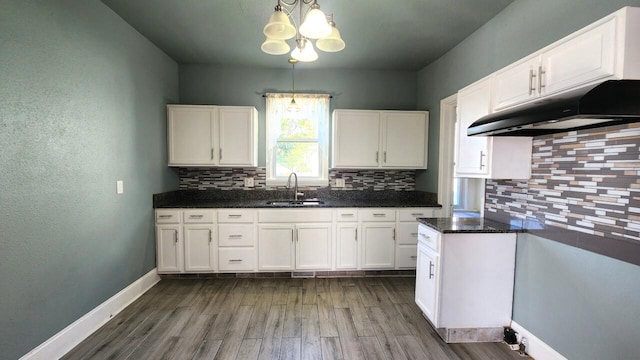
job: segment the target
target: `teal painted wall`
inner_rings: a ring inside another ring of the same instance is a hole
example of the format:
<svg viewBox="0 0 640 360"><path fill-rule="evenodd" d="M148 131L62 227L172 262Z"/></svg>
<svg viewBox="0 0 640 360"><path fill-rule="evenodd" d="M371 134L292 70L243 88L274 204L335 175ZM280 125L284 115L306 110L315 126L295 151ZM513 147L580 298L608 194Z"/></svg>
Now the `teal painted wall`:
<svg viewBox="0 0 640 360"><path fill-rule="evenodd" d="M268 92L291 92L292 88L291 69L272 69L210 66L204 65L180 65L180 101L184 104L244 105L256 107L259 113L259 166L265 166L265 100L262 95ZM298 64L295 70L295 92L326 93L332 94L331 109L375 109L416 110L416 89L417 83L416 72L330 69L326 70L312 69L305 69L304 64ZM321 54L321 56L331 56L331 54Z"/></svg>
<svg viewBox="0 0 640 360"><path fill-rule="evenodd" d="M0 0L0 200L0 359L17 359L155 267L155 248L151 194L177 188L177 175L166 166L165 104L178 101L178 65L99 1L55 0ZM124 180L124 195L115 195L116 180Z"/></svg>
<svg viewBox="0 0 640 360"><path fill-rule="evenodd" d="M637 338L640 310L638 281L640 273L639 267L532 236L519 236L513 319L570 359L637 359ZM421 190L436 192L438 178L437 169L439 141L439 100L454 94L459 89L537 50L626 5L640 6L639 0L569 0L565 1L547 0L517 0L468 38L435 62L420 71L418 75L417 107L429 110L431 115L429 147L429 170L418 175L416 187Z"/></svg>
<svg viewBox="0 0 640 360"><path fill-rule="evenodd" d="M625 360L638 359L638 332L640 325L640 267L528 234L518 235L513 319L569 359L614 359Z"/></svg>

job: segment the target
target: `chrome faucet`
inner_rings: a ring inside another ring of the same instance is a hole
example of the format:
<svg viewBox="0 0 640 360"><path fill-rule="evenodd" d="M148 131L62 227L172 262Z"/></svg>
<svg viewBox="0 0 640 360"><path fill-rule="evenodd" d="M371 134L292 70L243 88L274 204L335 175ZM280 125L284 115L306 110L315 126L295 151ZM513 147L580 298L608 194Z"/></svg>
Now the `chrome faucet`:
<svg viewBox="0 0 640 360"><path fill-rule="evenodd" d="M298 190L298 178L296 173L295 172L291 172L289 176L287 182L287 189L291 189L291 178L293 175L294 179L294 201L298 202L298 196L302 196L305 194L303 193L299 193Z"/></svg>

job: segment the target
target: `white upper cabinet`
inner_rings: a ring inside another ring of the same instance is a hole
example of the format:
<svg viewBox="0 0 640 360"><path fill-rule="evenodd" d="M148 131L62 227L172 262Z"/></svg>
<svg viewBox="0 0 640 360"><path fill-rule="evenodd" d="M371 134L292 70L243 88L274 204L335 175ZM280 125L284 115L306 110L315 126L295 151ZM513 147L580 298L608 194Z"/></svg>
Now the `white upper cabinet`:
<svg viewBox="0 0 640 360"><path fill-rule="evenodd" d="M386 167L403 168L426 168L426 145L428 136L427 121L427 114L423 112L389 111L391 112L383 112L381 117L382 123L382 144L382 166Z"/></svg>
<svg viewBox="0 0 640 360"><path fill-rule="evenodd" d="M530 179L531 169L532 139L528 137L502 137L468 136L467 129L473 122L482 117L491 113L492 87L492 77L487 77L459 91L458 96L456 131L454 177L505 179Z"/></svg>
<svg viewBox="0 0 640 360"><path fill-rule="evenodd" d="M640 9L627 7L594 23L495 73L493 85L494 98L493 111L499 111L551 96L556 96L611 79L640 79L640 46L638 46L640 31Z"/></svg>
<svg viewBox="0 0 640 360"><path fill-rule="evenodd" d="M380 119L380 112L376 111L354 110L336 110L333 114L333 136L332 163L334 168L377 168L379 164Z"/></svg>
<svg viewBox="0 0 640 360"><path fill-rule="evenodd" d="M332 168L363 169L375 169L379 168L398 169L426 169L426 159L428 120L428 113L421 111L382 111L360 110L335 110L333 114L333 133Z"/></svg>
<svg viewBox="0 0 640 360"><path fill-rule="evenodd" d="M233 107L186 105L167 105L168 123L168 154L170 166L214 166L237 167L245 166L250 167L257 166L257 110L252 107Z"/></svg>

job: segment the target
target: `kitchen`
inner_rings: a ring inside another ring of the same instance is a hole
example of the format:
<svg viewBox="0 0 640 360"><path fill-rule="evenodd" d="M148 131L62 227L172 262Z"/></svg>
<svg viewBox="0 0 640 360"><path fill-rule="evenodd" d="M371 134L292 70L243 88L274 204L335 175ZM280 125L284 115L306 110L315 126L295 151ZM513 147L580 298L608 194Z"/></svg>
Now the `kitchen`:
<svg viewBox="0 0 640 360"><path fill-rule="evenodd" d="M276 87L289 89L290 70L267 71L257 68L178 64L131 28L101 2L3 2L0 25L3 46L2 57L2 163L3 211L0 272L0 309L2 358L14 359L27 353L156 267L151 195L177 189L179 174L166 165L166 138L166 103L205 104L214 99L218 105L251 105L264 113L264 100L255 92L274 87L274 78L279 79ZM333 70L313 69L298 73L299 89L327 89L344 95L332 98L334 108L390 109L403 110L426 109L430 111L428 170L416 173L416 190L438 193L438 146L440 101L477 80L626 5L639 6L638 1L574 1L561 3L517 0L441 58L419 71ZM615 353L629 354L635 342L638 312L638 266L534 236L526 235L519 246L513 319L568 358L616 358ZM116 196L114 183L124 179L124 195Z"/></svg>

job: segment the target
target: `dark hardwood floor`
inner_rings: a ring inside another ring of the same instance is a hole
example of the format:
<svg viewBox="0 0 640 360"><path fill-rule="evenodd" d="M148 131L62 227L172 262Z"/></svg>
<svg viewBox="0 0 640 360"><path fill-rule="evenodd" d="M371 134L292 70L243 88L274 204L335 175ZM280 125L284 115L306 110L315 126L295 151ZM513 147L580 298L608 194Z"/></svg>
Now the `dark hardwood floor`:
<svg viewBox="0 0 640 360"><path fill-rule="evenodd" d="M447 344L442 341L424 318L414 302L414 278L382 278L241 279L237 278L187 279L164 279L66 355L63 359L321 359L368 359L495 360L524 359L500 343Z"/></svg>

